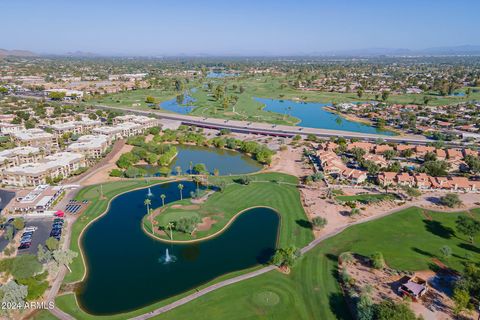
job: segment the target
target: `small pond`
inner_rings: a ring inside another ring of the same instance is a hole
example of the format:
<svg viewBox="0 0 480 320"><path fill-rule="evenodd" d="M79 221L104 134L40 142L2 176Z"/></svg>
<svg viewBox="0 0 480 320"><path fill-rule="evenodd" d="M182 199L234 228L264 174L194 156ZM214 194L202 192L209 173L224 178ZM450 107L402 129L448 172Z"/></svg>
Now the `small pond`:
<svg viewBox="0 0 480 320"><path fill-rule="evenodd" d="M191 145L176 145L178 155L170 165L171 171L172 174L176 174L176 167L178 166L182 169L182 173L191 173L190 167L198 163L204 163L208 171L212 174L215 169L218 169L220 175L229 175L244 174L258 171L263 167L258 162L247 156L239 152L230 150L197 146ZM148 175L154 176L158 174L159 167L154 165L138 165L138 167L146 170Z"/></svg>
<svg viewBox="0 0 480 320"><path fill-rule="evenodd" d="M162 109L182 114L187 114L191 112L195 108L197 108L193 104L196 100L188 94L191 92L192 93L196 92L197 88L191 88L190 92L186 91L178 96L172 99L163 102L159 104L159 108Z"/></svg>
<svg viewBox="0 0 480 320"><path fill-rule="evenodd" d="M238 74L234 73L230 73L218 71L212 71L207 74L207 78L220 78L231 77L238 76Z"/></svg>

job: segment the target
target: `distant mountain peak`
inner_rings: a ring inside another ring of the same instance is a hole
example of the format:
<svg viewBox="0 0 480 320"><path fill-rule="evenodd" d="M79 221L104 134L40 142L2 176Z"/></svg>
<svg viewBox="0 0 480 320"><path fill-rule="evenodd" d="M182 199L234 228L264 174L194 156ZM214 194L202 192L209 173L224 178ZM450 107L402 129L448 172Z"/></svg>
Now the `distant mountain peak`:
<svg viewBox="0 0 480 320"><path fill-rule="evenodd" d="M30 57L37 56L37 54L27 50L14 50L0 49L0 57L11 56L26 57Z"/></svg>

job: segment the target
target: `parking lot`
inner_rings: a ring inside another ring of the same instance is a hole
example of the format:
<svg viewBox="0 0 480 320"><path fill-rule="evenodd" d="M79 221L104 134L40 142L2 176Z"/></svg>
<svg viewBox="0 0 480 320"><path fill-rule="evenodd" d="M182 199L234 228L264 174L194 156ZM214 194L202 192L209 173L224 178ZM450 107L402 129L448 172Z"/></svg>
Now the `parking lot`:
<svg viewBox="0 0 480 320"><path fill-rule="evenodd" d="M32 226L36 226L38 228L33 234L32 239L31 246L27 249L18 250L18 255L25 254L36 254L38 250L38 244L45 245L45 241L49 238L50 232L52 227L53 217L43 217L41 218L28 218L26 221L26 227ZM23 233L23 230L18 233Z"/></svg>

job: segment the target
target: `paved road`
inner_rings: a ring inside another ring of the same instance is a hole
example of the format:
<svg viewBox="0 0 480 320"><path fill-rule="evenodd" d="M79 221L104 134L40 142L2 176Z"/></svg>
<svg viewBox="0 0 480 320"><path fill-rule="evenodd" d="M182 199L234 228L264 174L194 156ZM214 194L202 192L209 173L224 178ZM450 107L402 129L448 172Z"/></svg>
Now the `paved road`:
<svg viewBox="0 0 480 320"><path fill-rule="evenodd" d="M335 130L312 128L296 126L276 125L262 123L201 117L180 114L168 113L157 110L141 110L102 105L94 105L95 108L114 110L126 112L134 114L154 116L159 118L180 121L184 124L207 128L218 129L228 129L235 132L250 133L266 135L290 137L298 134L303 135L312 134L319 137L332 137L357 138L365 140L374 141L378 139L382 139L388 142L419 144L423 145L431 141L423 136L417 135L388 136L384 135Z"/></svg>
<svg viewBox="0 0 480 320"><path fill-rule="evenodd" d="M48 302L54 302L57 295L63 282L63 280L68 271L68 269L63 265L62 265L49 291L45 300ZM62 236L64 240L62 249L66 250L70 248L71 236L71 232L73 224L78 217L79 216L66 215L65 219L67 224L68 224L66 228L64 228L64 232ZM59 319L66 320L74 320L75 318L60 309L56 307L49 311ZM70 194L74 194L79 190L72 190ZM70 195L67 195L69 198L74 196Z"/></svg>
<svg viewBox="0 0 480 320"><path fill-rule="evenodd" d="M0 212L4 209L11 200L12 199L15 197L15 192L13 191L6 190L0 189Z"/></svg>

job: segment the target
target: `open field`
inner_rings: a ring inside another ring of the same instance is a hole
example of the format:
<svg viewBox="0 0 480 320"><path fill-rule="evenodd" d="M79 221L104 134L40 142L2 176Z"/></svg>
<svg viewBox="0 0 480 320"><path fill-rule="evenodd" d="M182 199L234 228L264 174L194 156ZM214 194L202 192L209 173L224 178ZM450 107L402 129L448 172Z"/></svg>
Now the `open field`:
<svg viewBox="0 0 480 320"><path fill-rule="evenodd" d="M303 226L308 224L300 200L300 196L296 186L297 178L288 175L276 173L266 173L261 174L250 175L252 182L248 185L243 185L234 181L238 178L232 177L214 177L210 179L215 181L224 180L227 185L223 192L216 192L203 203L198 205L190 205L189 199L169 204L167 208L156 217L159 226L164 226L170 221L189 216L196 215L202 218L209 218L217 221L208 230L196 231L193 238L189 233L173 232L173 240L186 240L199 239L214 234L220 230L239 212L254 206L264 206L273 208L281 215L279 246L295 245L300 248L314 239L311 230ZM148 229L151 223L145 218L145 225ZM183 204L182 208L177 206Z"/></svg>

